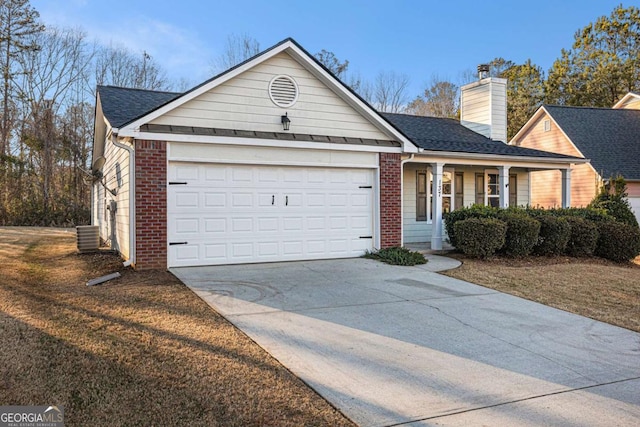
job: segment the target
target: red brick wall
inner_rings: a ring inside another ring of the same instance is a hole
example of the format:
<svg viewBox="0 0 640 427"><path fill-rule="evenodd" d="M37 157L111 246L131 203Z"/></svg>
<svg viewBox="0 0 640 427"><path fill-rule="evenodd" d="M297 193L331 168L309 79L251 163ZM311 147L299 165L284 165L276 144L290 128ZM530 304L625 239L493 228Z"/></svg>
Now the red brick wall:
<svg viewBox="0 0 640 427"><path fill-rule="evenodd" d="M135 217L136 225L136 269L167 269L167 172L166 141L135 140L135 205L136 213Z"/></svg>
<svg viewBox="0 0 640 427"><path fill-rule="evenodd" d="M380 198L381 248L400 246L402 237L402 230L401 217L402 213L401 186L401 159L400 154L392 153L380 153Z"/></svg>

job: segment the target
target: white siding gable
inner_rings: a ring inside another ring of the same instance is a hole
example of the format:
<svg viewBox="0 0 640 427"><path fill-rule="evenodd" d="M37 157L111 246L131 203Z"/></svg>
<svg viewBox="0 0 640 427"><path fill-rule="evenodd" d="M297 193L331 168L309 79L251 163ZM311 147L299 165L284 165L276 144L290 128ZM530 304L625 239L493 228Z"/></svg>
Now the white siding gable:
<svg viewBox="0 0 640 427"><path fill-rule="evenodd" d="M229 80L151 121L152 124L172 125L271 132L282 132L280 117L286 113L291 121L290 133L365 138L388 140L392 139L367 120L287 53L282 52ZM270 99L268 89L270 81L277 75L286 75L292 77L297 83L299 90L298 100L293 106L285 108L278 107Z"/></svg>

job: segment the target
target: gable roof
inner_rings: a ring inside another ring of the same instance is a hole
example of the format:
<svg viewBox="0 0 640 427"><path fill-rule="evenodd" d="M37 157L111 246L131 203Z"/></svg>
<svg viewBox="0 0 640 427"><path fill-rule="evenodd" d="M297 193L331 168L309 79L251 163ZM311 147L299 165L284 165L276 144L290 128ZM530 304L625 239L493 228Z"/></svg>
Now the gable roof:
<svg viewBox="0 0 640 427"><path fill-rule="evenodd" d="M113 128L119 128L132 120L149 112L181 95L180 93L136 89L113 86L98 86L97 89L101 104L103 113Z"/></svg>
<svg viewBox="0 0 640 427"><path fill-rule="evenodd" d="M502 142L493 140L471 130L464 126L456 119L441 118L388 113L381 113L381 115L391 122L413 141L417 146L425 150L435 151L458 152L491 155L514 156L556 159L576 159L575 157L543 151L508 145Z"/></svg>
<svg viewBox="0 0 640 427"><path fill-rule="evenodd" d="M591 166L605 179L620 174L627 180L640 180L640 110L601 108L556 106L545 105L541 107L549 114L565 134L584 156L591 159Z"/></svg>
<svg viewBox="0 0 640 427"><path fill-rule="evenodd" d="M415 152L417 149L409 139L380 116L376 110L350 88L342 82L312 55L290 37L208 80L123 124L119 130L119 134L123 136L135 136L136 129L143 125L180 106L208 91L230 80L244 72L284 51L309 71L316 78L326 85L362 116L368 120L381 131L400 141L407 152Z"/></svg>
<svg viewBox="0 0 640 427"><path fill-rule="evenodd" d="M633 99L640 100L640 94L632 92L629 92L616 103L614 105L612 108L617 109L622 107L626 102L631 100Z"/></svg>

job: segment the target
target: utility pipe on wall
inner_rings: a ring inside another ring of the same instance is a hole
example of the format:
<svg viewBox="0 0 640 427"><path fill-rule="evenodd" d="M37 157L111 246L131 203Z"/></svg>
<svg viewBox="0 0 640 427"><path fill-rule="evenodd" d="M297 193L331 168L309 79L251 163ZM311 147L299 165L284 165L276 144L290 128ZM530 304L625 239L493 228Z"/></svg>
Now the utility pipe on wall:
<svg viewBox="0 0 640 427"><path fill-rule="evenodd" d="M136 261L135 216L135 151L133 147L121 143L117 141L117 136L113 135L112 138L112 142L116 147L127 150L129 154L129 258L128 263L135 265Z"/></svg>

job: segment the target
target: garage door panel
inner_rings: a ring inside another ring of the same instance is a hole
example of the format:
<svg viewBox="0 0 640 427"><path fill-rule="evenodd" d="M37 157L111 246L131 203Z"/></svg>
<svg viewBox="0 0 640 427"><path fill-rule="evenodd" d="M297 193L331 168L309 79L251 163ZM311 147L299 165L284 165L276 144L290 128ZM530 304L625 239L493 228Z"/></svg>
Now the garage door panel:
<svg viewBox="0 0 640 427"><path fill-rule="evenodd" d="M204 232L206 233L219 234L227 232L227 222L226 218L204 218Z"/></svg>
<svg viewBox="0 0 640 427"><path fill-rule="evenodd" d="M224 183L227 179L227 170L222 168L207 168L200 166L200 168L204 170L204 182L208 185L215 183Z"/></svg>
<svg viewBox="0 0 640 427"><path fill-rule="evenodd" d="M199 204L200 194L197 192L183 192L179 194L176 194L174 204L178 208L186 208L195 209L199 208Z"/></svg>
<svg viewBox="0 0 640 427"><path fill-rule="evenodd" d="M238 166L231 169L232 182L239 183L253 183L253 168L247 167Z"/></svg>
<svg viewBox="0 0 640 427"><path fill-rule="evenodd" d="M367 194L355 194L351 196L350 206L355 208L358 207L366 207L371 206L371 196Z"/></svg>
<svg viewBox="0 0 640 427"><path fill-rule="evenodd" d="M319 231L326 229L326 217L322 216L323 217L316 216L314 217L308 217L306 223L307 224L306 229L308 231L316 231L321 230Z"/></svg>
<svg viewBox="0 0 640 427"><path fill-rule="evenodd" d="M182 218L178 219L174 222L175 226L175 233L179 235L190 234L198 234L200 231L200 220L197 218Z"/></svg>
<svg viewBox="0 0 640 427"><path fill-rule="evenodd" d="M227 197L226 193L222 192L205 192L204 195L204 204L203 204L205 208L225 208L227 205Z"/></svg>
<svg viewBox="0 0 640 427"><path fill-rule="evenodd" d="M282 229L288 232L302 232L303 230L304 218L300 216L296 217L292 217L288 216L283 218Z"/></svg>
<svg viewBox="0 0 640 427"><path fill-rule="evenodd" d="M199 175L200 169L197 165L182 164L177 166L176 167L172 176L170 176L170 180L183 181L192 181L194 182L199 181L200 177Z"/></svg>
<svg viewBox="0 0 640 427"><path fill-rule="evenodd" d="M169 266L225 264L280 261L358 256L372 248L373 239L360 239L373 234L373 188L359 188L371 185L374 175L372 170L363 170L203 164L182 166L178 163L170 163L170 176L182 176L187 185L170 185L168 196L168 220L169 242L188 242L188 245L169 245Z"/></svg>
<svg viewBox="0 0 640 427"><path fill-rule="evenodd" d="M234 233L253 232L253 218L247 217L243 218L239 217L240 218L231 218L231 232Z"/></svg>
<svg viewBox="0 0 640 427"><path fill-rule="evenodd" d="M202 244L204 251L203 263L209 263L214 264L223 262L227 260L227 244Z"/></svg>
<svg viewBox="0 0 640 427"><path fill-rule="evenodd" d="M280 228L279 223L279 218L275 217L270 217L272 218L266 217L268 218L258 218L257 221L258 226L256 231L260 233L278 232Z"/></svg>
<svg viewBox="0 0 640 427"><path fill-rule="evenodd" d="M174 252L176 261L180 263L189 263L198 262L201 258L200 256L199 245L195 244L187 245L175 245L170 247Z"/></svg>

